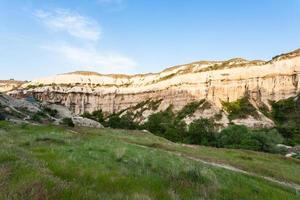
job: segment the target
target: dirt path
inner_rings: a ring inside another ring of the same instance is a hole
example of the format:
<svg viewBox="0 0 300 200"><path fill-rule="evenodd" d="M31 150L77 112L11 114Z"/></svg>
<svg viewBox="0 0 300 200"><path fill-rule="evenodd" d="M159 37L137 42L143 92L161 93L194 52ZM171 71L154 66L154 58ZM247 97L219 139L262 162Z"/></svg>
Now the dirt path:
<svg viewBox="0 0 300 200"><path fill-rule="evenodd" d="M246 171L232 166L230 165L217 163L215 162L207 161L197 158L190 156L177 152L167 150L159 148L146 146L139 144L129 142L127 143L133 144L140 147L147 148L153 148L158 149L165 152L178 156L192 160L203 163L203 164L208 165L215 167L226 169L231 171L248 175L255 177L261 178L274 183L278 184L282 186L291 188L296 190L297 193L300 192L300 185L296 183L291 182L281 181L271 177L264 176L251 172Z"/></svg>
<svg viewBox="0 0 300 200"><path fill-rule="evenodd" d="M215 167L221 168L235 172L240 173L251 176L264 179L270 182L272 182L282 186L290 188L295 189L297 193L300 193L300 185L296 183L291 182L281 181L271 177L264 176L251 172L246 171L235 167L230 165L217 163L216 162L206 161L205 160L186 155L179 152L176 152L159 148L155 147L151 147L146 145L138 144L134 142L128 141L124 141L123 139L124 142L137 146L144 148L147 148L158 149L167 153L185 158L199 162L204 163L202 164L209 165ZM72 130L69 129L70 132L80 134L79 132Z"/></svg>

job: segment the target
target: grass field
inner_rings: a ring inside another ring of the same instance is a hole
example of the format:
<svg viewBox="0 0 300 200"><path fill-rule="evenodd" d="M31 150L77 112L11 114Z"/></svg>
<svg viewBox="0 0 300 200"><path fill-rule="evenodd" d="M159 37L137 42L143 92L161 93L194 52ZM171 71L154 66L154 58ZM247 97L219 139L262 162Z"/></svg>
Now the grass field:
<svg viewBox="0 0 300 200"><path fill-rule="evenodd" d="M60 127L43 125L39 126L27 125L15 125L0 121L0 199L264 199L300 199L300 192L263 179L204 164L188 158L193 157L215 162L229 164L244 170L265 176L296 183L300 182L300 161L293 159L287 159L281 156L247 151L219 149L204 147L191 147L173 143L151 134L138 131L131 131L108 129L94 129L82 128L70 130ZM181 152L181 156L173 154Z"/></svg>

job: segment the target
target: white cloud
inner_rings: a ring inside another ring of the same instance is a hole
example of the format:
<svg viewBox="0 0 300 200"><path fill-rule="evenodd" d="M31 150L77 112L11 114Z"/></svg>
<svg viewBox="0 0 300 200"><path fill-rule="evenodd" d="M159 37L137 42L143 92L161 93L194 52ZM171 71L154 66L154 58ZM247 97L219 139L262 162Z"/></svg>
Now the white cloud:
<svg viewBox="0 0 300 200"><path fill-rule="evenodd" d="M123 70L127 71L136 67L136 62L128 57L119 54L113 53L105 53L97 51L95 48L85 48L68 45L64 44L59 44L61 45L49 46L43 47L43 48L51 51L60 55L64 59L68 60L72 65L77 66L85 66L83 70L95 70L100 71L104 73L108 73L119 72Z"/></svg>
<svg viewBox="0 0 300 200"><path fill-rule="evenodd" d="M88 70L92 70L104 73L127 73L136 67L136 62L132 59L126 56L116 53L104 51L99 51L97 47L99 46L100 28L99 24L94 20L88 17L83 16L71 11L62 9L57 9L53 11L38 10L33 14L38 18L48 27L52 30L59 31L64 31L74 37L83 39L79 44L76 40L76 46L72 45L72 40L67 43L54 43L41 47L49 52L60 62L73 67L68 69L75 70ZM107 3L111 1L118 2L122 2L122 0L100 0Z"/></svg>
<svg viewBox="0 0 300 200"><path fill-rule="evenodd" d="M97 41L99 38L101 33L99 24L94 20L90 18L80 15L74 12L70 12L69 10L61 9L57 9L53 11L52 12L43 10L38 10L33 14L37 17L49 28L56 31L65 31L69 34L75 37L88 40Z"/></svg>

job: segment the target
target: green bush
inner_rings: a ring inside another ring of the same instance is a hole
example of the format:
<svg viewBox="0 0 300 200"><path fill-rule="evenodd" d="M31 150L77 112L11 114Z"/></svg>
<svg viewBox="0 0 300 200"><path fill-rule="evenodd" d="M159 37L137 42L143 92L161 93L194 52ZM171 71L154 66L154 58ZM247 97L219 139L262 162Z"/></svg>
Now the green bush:
<svg viewBox="0 0 300 200"><path fill-rule="evenodd" d="M239 118L245 118L249 115L253 115L251 116L256 117L258 116L258 114L256 110L250 102L249 103L248 97L244 97L242 98L232 102L222 102L223 107L229 114L229 119L232 120Z"/></svg>
<svg viewBox="0 0 300 200"><path fill-rule="evenodd" d="M42 122L43 120L43 119L47 118L47 115L42 111L38 111L38 112L34 114L31 116L31 120L38 122Z"/></svg>
<svg viewBox="0 0 300 200"><path fill-rule="evenodd" d="M219 147L234 148L241 148L246 145L244 144L249 142L250 136L249 130L246 126L242 125L231 125L221 131L217 139L217 142Z"/></svg>
<svg viewBox="0 0 300 200"><path fill-rule="evenodd" d="M55 117L57 116L58 112L57 110L46 107L45 109L44 107L44 112L48 113L50 116Z"/></svg>
<svg viewBox="0 0 300 200"><path fill-rule="evenodd" d="M217 143L219 147L234 148L246 149L265 152L278 153L281 151L276 145L283 142L283 138L278 132L278 131L274 129L268 130L267 129L253 130L248 129L246 126L240 125L232 125L222 130L218 138L217 139Z"/></svg>
<svg viewBox="0 0 300 200"><path fill-rule="evenodd" d="M189 103L182 108L177 114L176 118L179 120L183 119L184 118L187 116L192 115L197 109L205 100L201 100L199 101L194 101Z"/></svg>
<svg viewBox="0 0 300 200"><path fill-rule="evenodd" d="M63 118L62 120L62 124L70 127L74 127L75 126L71 118Z"/></svg>
<svg viewBox="0 0 300 200"><path fill-rule="evenodd" d="M150 115L147 122L144 125L145 128L151 132L158 135L162 135L163 136L169 126L171 126L172 123L175 117L174 113L172 111L171 107L170 107L164 111L156 113Z"/></svg>
<svg viewBox="0 0 300 200"><path fill-rule="evenodd" d="M176 116L173 112L171 106L164 111L158 112L151 115L149 117L146 123L143 124L142 127L148 130L152 133L166 138L172 141L177 142L181 142L185 140L187 132L186 129L186 125L183 121L176 120Z"/></svg>
<svg viewBox="0 0 300 200"><path fill-rule="evenodd" d="M271 129L273 130L263 130L253 131L251 135L251 139L252 143L255 143L255 146L251 146L253 147L248 149L250 149L260 151L275 153L279 153L281 150L275 145L283 142L283 139L276 129Z"/></svg>
<svg viewBox="0 0 300 200"><path fill-rule="evenodd" d="M272 106L272 110L271 115L276 124L278 132L285 138L285 143L289 145L291 145L300 144L300 95L296 96L298 97L293 97L275 102L271 103Z"/></svg>
<svg viewBox="0 0 300 200"><path fill-rule="evenodd" d="M121 119L117 114L113 114L109 116L108 120L106 125L109 127L114 128L120 128L120 125Z"/></svg>
<svg viewBox="0 0 300 200"><path fill-rule="evenodd" d="M99 110L94 111L91 113L85 112L80 116L94 120L100 123L103 123L104 121L104 115L101 109Z"/></svg>
<svg viewBox="0 0 300 200"><path fill-rule="evenodd" d="M198 144L215 146L216 144L216 136L217 134L215 130L215 126L214 124L211 120L207 119L199 119L194 121L189 125L188 138L189 143L194 144Z"/></svg>
<svg viewBox="0 0 300 200"><path fill-rule="evenodd" d="M119 121L119 127L117 128L130 129L128 130L138 129L139 127L139 126L134 120L134 114L131 112L127 112L125 115L121 116L120 120Z"/></svg>

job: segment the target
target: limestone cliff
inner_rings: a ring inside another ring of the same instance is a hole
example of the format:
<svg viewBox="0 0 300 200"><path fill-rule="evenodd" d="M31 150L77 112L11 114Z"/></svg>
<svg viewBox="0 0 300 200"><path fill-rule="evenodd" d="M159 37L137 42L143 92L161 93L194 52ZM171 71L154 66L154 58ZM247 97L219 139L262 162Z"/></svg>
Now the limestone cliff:
<svg viewBox="0 0 300 200"><path fill-rule="evenodd" d="M6 92L19 88L22 84L27 83L23 81L11 80L0 80L0 92Z"/></svg>
<svg viewBox="0 0 300 200"><path fill-rule="evenodd" d="M21 90L17 90L10 93L11 95L32 94L40 100L64 105L71 109L75 114L101 109L106 112L117 112L136 105L148 99L156 100L163 99L156 110L163 110L172 104L175 111L179 110L189 102L197 100L205 99L217 108L222 109L222 101L234 101L246 95L248 95L255 106L262 103L268 106L268 101L281 99L296 95L300 89L299 85L300 67L300 48L299 50L277 56L269 61L249 61L239 58L223 61L201 61L169 68L159 73L140 74L134 75L112 74L105 75L92 72L83 72L79 71L35 80L23 85Z"/></svg>

